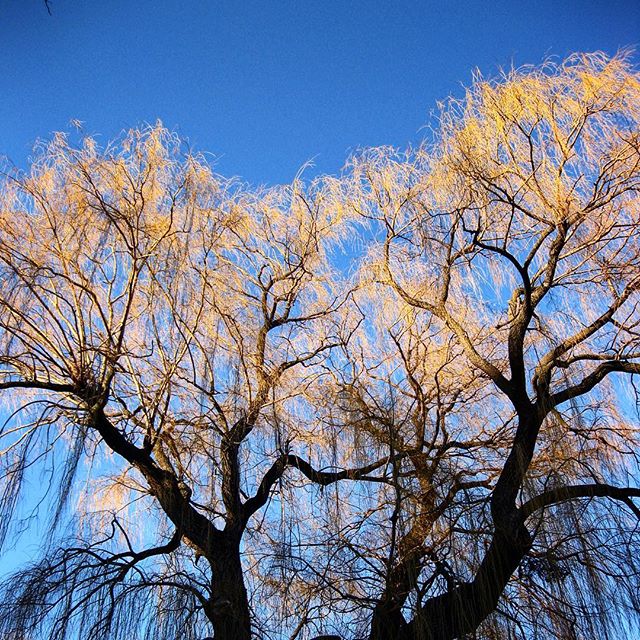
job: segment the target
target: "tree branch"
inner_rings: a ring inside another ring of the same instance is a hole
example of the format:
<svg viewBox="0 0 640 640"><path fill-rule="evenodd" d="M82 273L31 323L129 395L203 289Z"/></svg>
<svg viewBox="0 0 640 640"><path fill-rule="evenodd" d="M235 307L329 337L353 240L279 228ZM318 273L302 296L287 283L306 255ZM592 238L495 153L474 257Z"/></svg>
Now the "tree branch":
<svg viewBox="0 0 640 640"><path fill-rule="evenodd" d="M402 453L392 457L388 456L380 459L368 465L354 469L347 469L334 472L319 471L313 468L309 462L295 455L284 453L276 460L265 474L255 495L246 501L243 506L244 523L258 510L268 502L270 492L274 485L282 476L287 467L295 467L313 483L325 486L343 480L364 480L374 482L381 482L382 478L374 478L366 475L395 460L403 458L406 454Z"/></svg>
<svg viewBox="0 0 640 640"><path fill-rule="evenodd" d="M640 488L627 487L621 488L603 483L595 483L584 485L570 485L548 490L529 500L520 507L519 512L524 520L525 520L538 510L570 500L581 498L606 497L629 503L631 497L640 497ZM634 511L640 520L640 511L633 507Z"/></svg>
<svg viewBox="0 0 640 640"><path fill-rule="evenodd" d="M633 373L640 373L640 363L632 363L627 361L611 360L600 364L593 372L588 375L580 382L551 395L550 400L551 406L555 406L589 392L598 384L610 373L616 372Z"/></svg>
<svg viewBox="0 0 640 640"><path fill-rule="evenodd" d="M12 389L16 389L20 388L25 389L34 389L62 393L73 393L77 391L77 386L72 384L57 383L34 380L22 380L18 381L6 381L0 383L0 390Z"/></svg>

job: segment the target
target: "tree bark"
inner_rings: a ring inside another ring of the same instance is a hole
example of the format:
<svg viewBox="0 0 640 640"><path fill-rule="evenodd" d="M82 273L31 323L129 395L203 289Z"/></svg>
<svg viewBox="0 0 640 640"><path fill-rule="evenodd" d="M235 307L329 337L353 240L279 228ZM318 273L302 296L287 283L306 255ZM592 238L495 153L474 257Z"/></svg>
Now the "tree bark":
<svg viewBox="0 0 640 640"><path fill-rule="evenodd" d="M454 640L473 632L495 609L506 585L531 546L531 537L523 525L514 537L497 532L473 581L465 583L442 595L428 600L414 619L407 626L406 633L398 636L398 640Z"/></svg>
<svg viewBox="0 0 640 640"><path fill-rule="evenodd" d="M239 540L230 540L221 545L215 557L209 559L212 569L212 597L207 608L206 613L214 628L214 635L216 640L251 640L251 618L247 593L244 582L239 547Z"/></svg>

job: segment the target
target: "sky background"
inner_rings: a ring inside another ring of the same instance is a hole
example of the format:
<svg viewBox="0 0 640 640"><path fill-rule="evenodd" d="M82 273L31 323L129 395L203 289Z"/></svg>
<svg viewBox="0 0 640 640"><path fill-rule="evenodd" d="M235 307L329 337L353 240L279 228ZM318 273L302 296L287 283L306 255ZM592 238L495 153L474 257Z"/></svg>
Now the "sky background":
<svg viewBox="0 0 640 640"><path fill-rule="evenodd" d="M41 0L0 0L0 153L24 168L36 138L48 138L52 131L68 129L71 118L84 121L84 130L107 141L127 128L159 119L178 132L197 150L212 153L217 172L240 177L254 184L290 181L304 162L314 160L316 173L337 173L350 153L359 148L388 144L401 147L420 141L436 103L451 94L460 95L476 67L485 75L496 75L500 67L540 62L548 55L563 57L571 52L601 50L614 54L619 48L640 45L640 2L616 0L550 1L344 1L326 1L106 0L51 0L52 17Z"/></svg>
<svg viewBox="0 0 640 640"><path fill-rule="evenodd" d="M362 1L338 2L159 0L50 0L53 16L49 16L42 0L0 0L0 153L24 169L35 140L69 128L70 119L83 120L85 131L107 141L128 128L159 119L178 132L197 150L212 153L217 172L256 184L290 181L305 162L314 160L316 173L337 173L350 153L361 147L384 145L404 146L419 142L438 100L461 94L476 67L485 75L497 75L499 68L540 62L549 55L561 58L574 51L604 50L609 53L640 44L640 2L607 0L515 2L509 1L400 2ZM30 557L37 547L36 529L0 560L0 575Z"/></svg>

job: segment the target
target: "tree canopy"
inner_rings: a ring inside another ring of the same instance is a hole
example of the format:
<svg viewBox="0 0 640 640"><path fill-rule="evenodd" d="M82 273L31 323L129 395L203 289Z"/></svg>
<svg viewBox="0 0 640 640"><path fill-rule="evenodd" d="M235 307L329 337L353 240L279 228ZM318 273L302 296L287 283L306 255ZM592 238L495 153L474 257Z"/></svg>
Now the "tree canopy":
<svg viewBox="0 0 640 640"><path fill-rule="evenodd" d="M306 639L328 633L345 639L398 640L618 637L620 628L635 629L639 604L638 407L634 375L640 372L640 77L627 57L588 54L504 73L498 80L476 79L463 98L442 104L432 137L415 149L370 148L352 157L339 175L304 180L304 171L289 185L255 188L222 177L160 124L130 131L108 145L62 134L38 146L29 172L5 171L0 198L0 383L5 411L0 441L0 539L7 547L35 516L46 530L39 558L6 579L0 597L0 634L13 640L33 638Z"/></svg>

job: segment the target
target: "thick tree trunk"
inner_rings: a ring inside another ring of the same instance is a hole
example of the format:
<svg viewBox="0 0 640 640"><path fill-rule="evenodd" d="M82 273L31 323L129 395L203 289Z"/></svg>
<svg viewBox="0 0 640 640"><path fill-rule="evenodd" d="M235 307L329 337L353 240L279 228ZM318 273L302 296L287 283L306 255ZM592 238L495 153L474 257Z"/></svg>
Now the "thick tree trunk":
<svg viewBox="0 0 640 640"><path fill-rule="evenodd" d="M379 603L374 610L372 618L369 640L395 640L406 637L407 624L401 611L397 606Z"/></svg>
<svg viewBox="0 0 640 640"><path fill-rule="evenodd" d="M499 600L511 576L531 547L531 537L523 524L516 524L510 533L497 531L473 580L458 586L439 596L427 600L411 621L407 623L400 610L404 599L400 598L399 602L387 601L379 602L373 613L369 640L456 640L474 632L480 625L496 608Z"/></svg>
<svg viewBox="0 0 640 640"><path fill-rule="evenodd" d="M407 627L407 623L402 613L402 609L410 592L415 588L419 572L420 553L417 549L413 549L405 555L399 563L391 570L385 590L373 611L369 640L395 640L403 637ZM410 536L406 536L401 545L405 546Z"/></svg>
<svg viewBox="0 0 640 640"><path fill-rule="evenodd" d="M239 547L239 542L233 541L221 546L215 557L210 559L213 572L212 597L206 612L213 626L215 640L251 640L251 621L247 593L244 583Z"/></svg>
<svg viewBox="0 0 640 640"><path fill-rule="evenodd" d="M451 591L427 601L417 616L407 626L405 632L397 636L397 640L455 640L475 631L479 626L496 608L507 582L530 548L531 539L525 527L520 527L515 535L506 536L497 532L473 581L461 585Z"/></svg>

